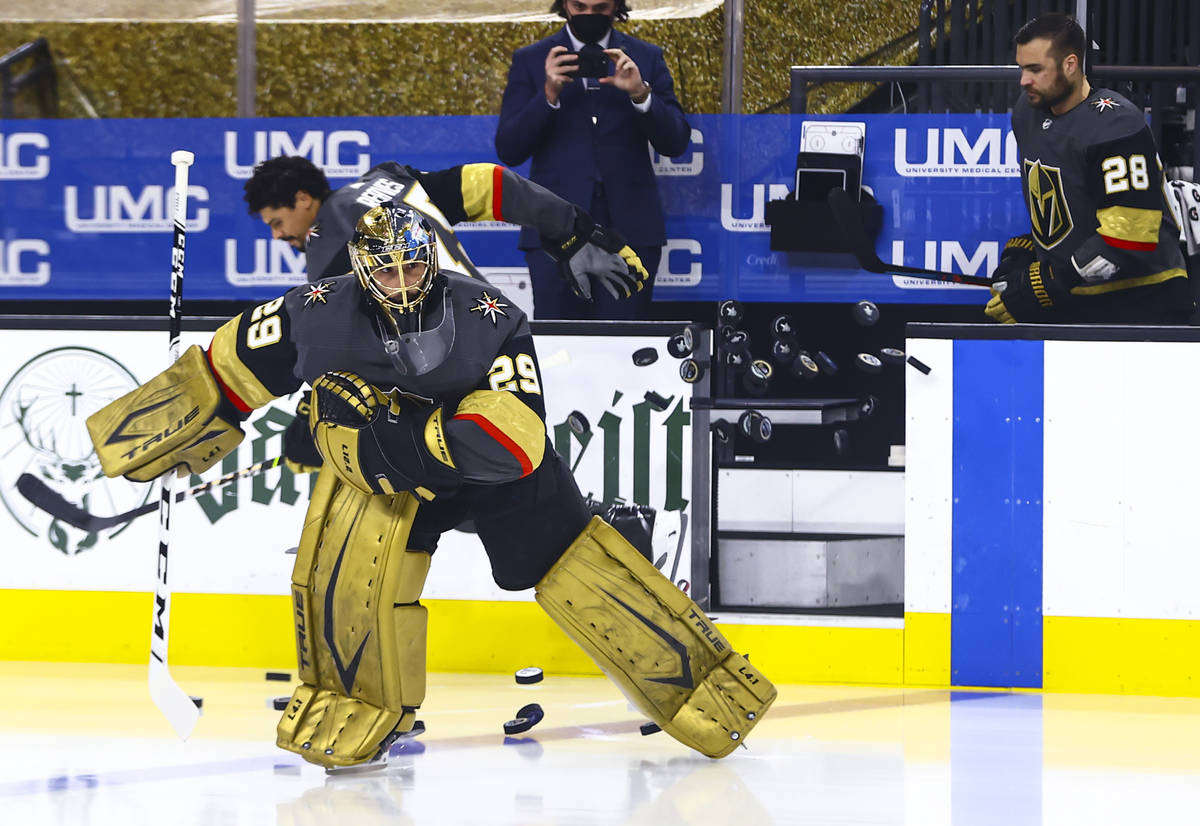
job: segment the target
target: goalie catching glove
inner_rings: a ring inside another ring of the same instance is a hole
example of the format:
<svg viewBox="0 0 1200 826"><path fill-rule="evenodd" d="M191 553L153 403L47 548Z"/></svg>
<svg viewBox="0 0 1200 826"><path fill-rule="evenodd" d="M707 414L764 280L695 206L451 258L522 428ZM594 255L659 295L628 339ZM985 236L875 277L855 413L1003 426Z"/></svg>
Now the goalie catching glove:
<svg viewBox="0 0 1200 826"><path fill-rule="evenodd" d="M1063 305L1071 296L1069 289L1055 273L1049 264L1034 260L1025 267L1017 270L1002 280L993 281L991 288L992 295L985 308L986 315L1001 323L1035 323L1048 321L1046 314Z"/></svg>
<svg viewBox="0 0 1200 826"><path fill-rule="evenodd" d="M220 391L200 347L193 345L169 368L136 389L115 400L88 417L86 424L104 473L109 477L123 476L133 481L148 482L174 468L198 474L206 470L234 449L244 437L237 412Z"/></svg>
<svg viewBox="0 0 1200 826"><path fill-rule="evenodd" d="M312 385L310 424L315 442L326 463L346 482L364 493L383 494L410 491L426 501L456 491L463 479L450 454L445 435L442 406L408 409L352 372L333 371L323 374Z"/></svg>
<svg viewBox="0 0 1200 826"><path fill-rule="evenodd" d="M593 282L603 287L615 299L627 298L642 290L649 279L649 275L637 255L614 230L598 225L582 210L576 210L575 228L571 236L559 242L548 243L545 248L548 253L558 264L560 271L575 295L587 301L593 301Z"/></svg>

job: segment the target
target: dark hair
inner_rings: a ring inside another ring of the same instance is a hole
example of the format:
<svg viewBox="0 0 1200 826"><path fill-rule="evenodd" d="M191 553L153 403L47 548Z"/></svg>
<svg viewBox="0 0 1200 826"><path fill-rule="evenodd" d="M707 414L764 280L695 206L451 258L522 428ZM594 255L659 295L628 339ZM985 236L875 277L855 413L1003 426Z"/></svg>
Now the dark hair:
<svg viewBox="0 0 1200 826"><path fill-rule="evenodd" d="M617 22L623 22L627 20L629 16L630 8L625 0L615 0L614 19ZM567 16L564 8L566 0L554 0L549 11L565 19Z"/></svg>
<svg viewBox="0 0 1200 826"><path fill-rule="evenodd" d="M1051 41L1050 54L1060 62L1069 54L1075 54L1081 62L1085 59L1086 41L1083 30L1072 16L1059 13L1048 13L1035 18L1024 24L1014 37L1014 45L1025 45L1034 39L1043 38Z"/></svg>
<svg viewBox="0 0 1200 826"><path fill-rule="evenodd" d="M252 176L244 185L244 198L248 205L250 214L257 214L265 207L294 207L297 192L304 191L317 200L323 201L331 194L331 188L323 171L303 156L280 156L260 163L254 168Z"/></svg>

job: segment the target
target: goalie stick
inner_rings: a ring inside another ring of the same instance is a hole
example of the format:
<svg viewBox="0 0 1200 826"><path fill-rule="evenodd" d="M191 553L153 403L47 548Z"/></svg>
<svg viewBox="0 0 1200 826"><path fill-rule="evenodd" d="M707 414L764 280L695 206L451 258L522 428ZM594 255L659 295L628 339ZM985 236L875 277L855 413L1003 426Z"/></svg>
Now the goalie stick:
<svg viewBox="0 0 1200 826"><path fill-rule="evenodd" d="M158 510L160 503L156 500L125 512L109 516L91 514L68 500L37 477L28 473L22 473L15 484L18 490L27 500L59 521L88 532L96 532L129 522L138 517ZM206 482L175 494L175 503L194 497L238 479L265 472L282 464L283 457L279 456L226 474L217 479Z"/></svg>
<svg viewBox="0 0 1200 826"><path fill-rule="evenodd" d="M833 188L828 194L827 200L836 223L840 228L849 248L863 269L873 273L904 275L930 280L979 286L991 286L991 279L984 277L945 272L901 265L889 265L878 257L871 239L867 236L857 204L844 189Z"/></svg>
<svg viewBox="0 0 1200 826"><path fill-rule="evenodd" d="M173 678L168 670L169 629L171 594L168 582L168 560L171 538L171 516L173 500L173 486L177 471L173 468L160 476L161 494L159 502L159 539L157 556L155 597L148 674L149 690L153 701L181 739L187 740L199 717L199 709ZM171 162L175 170L173 229L169 316L169 364L176 362L180 353L181 308L186 240L186 209L189 168L194 161L194 153L184 150L178 150L171 153Z"/></svg>

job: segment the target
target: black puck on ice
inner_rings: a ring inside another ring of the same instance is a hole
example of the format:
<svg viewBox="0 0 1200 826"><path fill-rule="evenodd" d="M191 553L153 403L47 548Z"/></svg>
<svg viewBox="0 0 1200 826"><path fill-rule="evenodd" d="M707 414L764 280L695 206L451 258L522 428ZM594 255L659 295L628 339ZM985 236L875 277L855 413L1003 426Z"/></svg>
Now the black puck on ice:
<svg viewBox="0 0 1200 826"><path fill-rule="evenodd" d="M567 423L571 430L577 435L581 436L589 431L590 425L586 417L579 410L574 410L567 416Z"/></svg>
<svg viewBox="0 0 1200 826"><path fill-rule="evenodd" d="M194 705L199 709L203 709L203 698L199 696L190 695L190 698Z"/></svg>
<svg viewBox="0 0 1200 826"><path fill-rule="evenodd" d="M540 705L536 703L531 703L519 709L515 718L504 723L503 728L506 735L518 734L529 730L543 719L544 713Z"/></svg>
<svg viewBox="0 0 1200 826"><path fill-rule="evenodd" d="M882 361L874 355L869 353L861 352L856 355L856 365L861 371L872 374L876 374L881 372L883 367Z"/></svg>
<svg viewBox="0 0 1200 826"><path fill-rule="evenodd" d="M865 327L874 325L879 320L880 312L877 306L872 302L868 300L860 300L852 307L852 314L856 322L860 325Z"/></svg>
<svg viewBox="0 0 1200 826"><path fill-rule="evenodd" d="M645 347L637 350L633 353L632 358L635 365L640 366L646 366L655 363L658 357L657 350L652 347Z"/></svg>
<svg viewBox="0 0 1200 826"><path fill-rule="evenodd" d="M880 348L879 355L884 362L892 364L900 364L904 362L906 357L904 351L897 348L888 347Z"/></svg>
<svg viewBox="0 0 1200 826"><path fill-rule="evenodd" d="M705 365L693 358L688 358L681 362L679 370L679 375L684 382L691 384L698 382L705 375Z"/></svg>
<svg viewBox="0 0 1200 826"><path fill-rule="evenodd" d="M922 373L927 375L931 372L931 368L911 355L907 357L907 363L911 365Z"/></svg>
<svg viewBox="0 0 1200 826"><path fill-rule="evenodd" d="M533 684L542 681L544 674L542 669L538 667L527 667L519 669L515 672L514 677L517 684Z"/></svg>
<svg viewBox="0 0 1200 826"><path fill-rule="evenodd" d="M291 676L289 672L266 671L265 679L269 681L291 681Z"/></svg>
<svg viewBox="0 0 1200 826"><path fill-rule="evenodd" d="M291 695L284 695L282 696L277 696L272 698L271 701L272 708L277 711L282 711L287 709L291 701Z"/></svg>
<svg viewBox="0 0 1200 826"><path fill-rule="evenodd" d="M640 725L639 730L644 737L661 731L661 727L657 724L651 721L649 721Z"/></svg>

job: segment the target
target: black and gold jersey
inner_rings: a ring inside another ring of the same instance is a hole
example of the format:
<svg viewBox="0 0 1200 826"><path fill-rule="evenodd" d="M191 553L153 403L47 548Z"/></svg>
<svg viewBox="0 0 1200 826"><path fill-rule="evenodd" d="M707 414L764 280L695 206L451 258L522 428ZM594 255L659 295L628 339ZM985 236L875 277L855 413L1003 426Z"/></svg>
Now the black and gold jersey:
<svg viewBox="0 0 1200 826"><path fill-rule="evenodd" d="M440 275L422 307L421 320L409 333L398 334L370 301L366 300L355 275L322 279L294 289L231 319L216 332L209 350L209 362L225 395L244 413L293 392L330 370L355 372L385 393L394 393L408 404L443 406L446 419L446 436L457 465L467 480L486 484L519 479L535 470L547 449L542 381L533 340L525 314L488 283L448 271ZM406 347L433 352L426 369L414 366L420 362L398 357L396 350Z"/></svg>
<svg viewBox="0 0 1200 826"><path fill-rule="evenodd" d="M1077 296L1152 284L1187 275L1178 242L1179 230L1167 204L1161 164L1143 113L1125 98L1108 89L1094 89L1084 101L1059 117L1047 109L1033 108L1022 95L1013 109L1012 124L1019 151L1023 194L1030 216L1039 261L1049 263Z"/></svg>
<svg viewBox="0 0 1200 826"><path fill-rule="evenodd" d="M440 268L484 279L451 228L457 222L506 221L534 229L545 238L554 239L569 237L575 224L576 208L544 188L502 166L486 163L467 164L437 171L424 172L392 161L378 164L356 180L336 190L322 202L307 242L306 256L309 281L352 272L346 244L351 239L358 219L370 208L386 202L401 203L427 218L437 234Z"/></svg>

